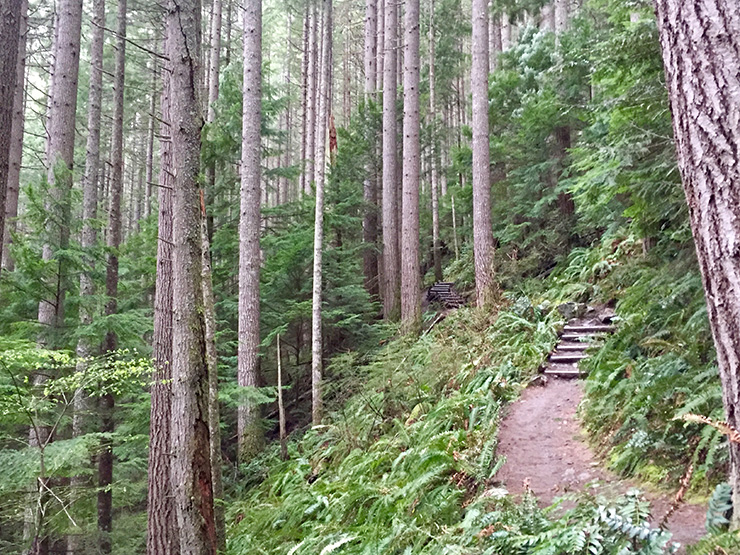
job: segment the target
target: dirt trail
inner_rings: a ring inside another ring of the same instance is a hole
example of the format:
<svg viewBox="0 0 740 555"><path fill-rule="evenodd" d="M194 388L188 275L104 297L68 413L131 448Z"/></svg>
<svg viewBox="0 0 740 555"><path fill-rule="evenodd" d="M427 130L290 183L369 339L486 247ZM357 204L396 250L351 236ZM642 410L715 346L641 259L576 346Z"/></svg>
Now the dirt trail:
<svg viewBox="0 0 740 555"><path fill-rule="evenodd" d="M575 412L583 394L580 382L573 380L549 379L546 385L531 387L524 391L520 399L508 407L499 432L499 453L506 456L506 462L498 476L508 490L515 495L522 494L527 486L539 497L541 506L547 506L556 498L568 492L577 491L594 482L598 482L599 492L619 494L636 485L618 477L604 468L586 444ZM673 535L673 540L685 545L695 542L703 535L706 507L683 503L671 518L668 527ZM673 495L657 495L646 492L656 520L662 519L673 501Z"/></svg>

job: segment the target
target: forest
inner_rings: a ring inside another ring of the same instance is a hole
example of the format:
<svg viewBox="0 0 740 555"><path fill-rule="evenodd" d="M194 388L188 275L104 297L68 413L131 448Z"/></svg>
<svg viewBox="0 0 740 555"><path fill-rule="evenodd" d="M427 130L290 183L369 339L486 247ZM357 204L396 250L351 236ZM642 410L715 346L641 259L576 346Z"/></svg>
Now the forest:
<svg viewBox="0 0 740 555"><path fill-rule="evenodd" d="M740 555L740 425L740 11L733 0L98 0L0 0L0 553L31 555L461 554L514 555Z"/></svg>

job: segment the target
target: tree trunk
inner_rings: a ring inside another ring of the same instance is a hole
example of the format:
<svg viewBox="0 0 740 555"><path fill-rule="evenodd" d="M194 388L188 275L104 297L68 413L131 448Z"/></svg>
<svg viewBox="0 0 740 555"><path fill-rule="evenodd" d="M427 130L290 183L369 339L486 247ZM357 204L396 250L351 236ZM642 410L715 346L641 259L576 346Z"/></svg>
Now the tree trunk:
<svg viewBox="0 0 740 555"><path fill-rule="evenodd" d="M283 460L288 460L286 424L286 419L283 399L282 366L282 360L280 340L280 334L277 334L276 341L277 375L277 390L279 429L280 448L281 458Z"/></svg>
<svg viewBox="0 0 740 555"><path fill-rule="evenodd" d="M301 73L301 81L302 85L301 110L302 115L301 122L301 131L300 162L302 165L298 186L299 194L307 192L305 184L306 176L305 167L307 155L308 113L309 85L309 68L311 52L312 47L310 43L312 24L312 8L310 3L306 3L305 8L303 31L303 53Z"/></svg>
<svg viewBox="0 0 740 555"><path fill-rule="evenodd" d="M501 46L502 52L506 52L511 48L512 44L512 25L510 16L505 10L501 15Z"/></svg>
<svg viewBox="0 0 740 555"><path fill-rule="evenodd" d="M370 124L369 106L375 99L377 76L377 5L379 0L366 0L365 7L365 20L364 39L365 43L364 58L365 81L364 86L366 109L366 128L368 144L368 160L366 166L366 176L363 186L363 199L365 203L363 222L363 239L365 246L363 253L363 264L365 288L372 297L377 298L379 292L378 273L377 240L377 182L375 154L376 150L376 138L375 129Z"/></svg>
<svg viewBox="0 0 740 555"><path fill-rule="evenodd" d="M385 78L384 70L385 48L385 0L376 0L377 19L376 24L377 33L376 36L376 51L377 55L376 70L376 89L378 93L377 101L380 102Z"/></svg>
<svg viewBox="0 0 740 555"><path fill-rule="evenodd" d="M499 67L499 57L502 51L501 20L500 14L490 13L489 34L489 72L493 72Z"/></svg>
<svg viewBox="0 0 740 555"><path fill-rule="evenodd" d="M85 269L80 274L80 323L84 328L93 322L95 301L95 285L93 275L95 261L92 251L97 242L97 202L100 167L100 137L102 97L105 5L105 0L96 0L93 4L90 51L90 76L89 80L86 158L83 186L83 222L81 244L84 254ZM90 402L84 389L80 388L74 394L72 437L78 437L87 432L85 424L90 408ZM77 370L82 373L86 367L85 359L93 355L93 346L84 331L78 342L76 352L81 360L78 364ZM72 535L68 540L68 550L75 555L81 548L78 535ZM74 476L71 483L72 488L81 489L90 482L85 476Z"/></svg>
<svg viewBox="0 0 740 555"><path fill-rule="evenodd" d="M430 1L429 38L428 44L429 60L429 118L431 134L430 147L431 191L432 213L433 258L435 281L442 281L442 275L439 211L439 181L437 151L436 91L435 54L435 47L436 43L434 21L434 0Z"/></svg>
<svg viewBox="0 0 740 555"><path fill-rule="evenodd" d="M69 238L70 193L73 175L75 126L80 50L80 37L82 14L82 0L60 0L57 9L55 52L53 74L50 92L49 108L47 154L47 178L49 186L49 212L52 216L48 226L49 234L42 250L42 256L45 261L53 260L58 251L66 248ZM40 324L46 331L46 343L54 331L62 324L66 283L66 264L58 260L55 282L46 284L55 294L39 303L38 319Z"/></svg>
<svg viewBox="0 0 740 555"><path fill-rule="evenodd" d="M303 161L303 191L306 195L310 190L312 178L314 174L314 167L316 148L315 139L316 119L319 57L318 44L319 37L318 32L318 21L319 17L318 2L314 0L309 0L309 6L311 18L310 35L309 43L310 53L308 64L308 88L306 126L306 155Z"/></svg>
<svg viewBox="0 0 740 555"><path fill-rule="evenodd" d="M320 424L323 414L322 376L323 368L322 311L322 272L324 197L326 169L326 133L328 128L331 105L332 55L332 0L323 0L323 30L321 80L321 87L318 93L319 106L317 124L316 189L314 233L313 280L312 295L312 420L314 425Z"/></svg>
<svg viewBox="0 0 740 555"><path fill-rule="evenodd" d="M248 0L245 5L244 20L244 74L242 151L239 236L240 249L239 270L239 321L238 382L241 387L258 387L259 376L260 314L259 291L260 261L260 217L261 179L260 154L261 90L262 86L261 69L261 35L262 31L261 0ZM245 462L262 448L263 440L258 407L251 402L244 402L239 405L238 425L239 458Z"/></svg>
<svg viewBox="0 0 740 555"><path fill-rule="evenodd" d="M568 21L568 4L569 0L554 0L553 13L555 31L558 35L567 29Z"/></svg>
<svg viewBox="0 0 740 555"><path fill-rule="evenodd" d="M215 555L217 548L210 455L208 367L206 354L201 261L202 252L198 178L200 168L201 132L203 124L198 97L201 82L201 8L199 0L181 0L169 3L167 22L168 52L171 68L171 114L172 163L174 168L173 243L173 275L172 430L178 430L171 438L172 460L172 479L182 555Z"/></svg>
<svg viewBox="0 0 740 555"><path fill-rule="evenodd" d="M472 133L473 163L472 167L473 183L473 231L477 303L480 308L490 303L494 292L493 259L494 249L491 223L489 125L488 120L488 50L487 23L488 13L486 0L473 0L472 9L472 62L471 81L473 118Z"/></svg>
<svg viewBox="0 0 740 555"><path fill-rule="evenodd" d="M201 210L202 278L206 348L209 392L208 399L209 410L210 456L214 499L220 501L223 497L222 466L220 422L218 367L218 356L215 337L216 331L215 299L213 291L210 242L205 191L201 191ZM215 122L215 104L218 100L222 25L222 0L213 0L211 26L210 60L208 80L208 98L207 123ZM225 513L223 503L216 501L214 507L216 530L219 553L226 550ZM207 184L212 195L215 188L215 161L207 169Z"/></svg>
<svg viewBox="0 0 740 555"><path fill-rule="evenodd" d="M16 95L16 89L20 35L22 4L21 0L0 0L0 48L4 55L0 59L0 129L4 130L0 135L0 252L3 244L2 237L6 208L5 204L9 172L10 153L12 142L12 135L14 99ZM20 87L24 86L21 80Z"/></svg>
<svg viewBox="0 0 740 555"><path fill-rule="evenodd" d="M170 124L170 73L168 67L162 73L160 163L158 195L158 225L157 264L154 313L153 357L155 369L151 391L149 457L148 464L147 555L176 555L180 554L171 472L172 460L170 444L172 386L171 381L173 304L172 277L172 219L173 197L172 188L174 181Z"/></svg>
<svg viewBox="0 0 740 555"><path fill-rule="evenodd" d="M123 188L123 128L126 28L127 9L126 0L118 0L115 73L114 82L114 105L111 154L112 160L112 169L110 191L109 220L107 238L108 255L106 273L106 299L105 312L108 317L117 314L118 280L119 267L118 252L122 237L121 201ZM97 504L98 518L98 549L103 554L111 553L112 548L110 536L112 529L112 491L113 463L112 444L109 435L113 433L113 415L114 399L112 393L106 393L99 399L100 430L103 435L98 458L98 483L99 487ZM115 332L108 331L105 341L105 349L109 352L117 350L117 338Z"/></svg>
<svg viewBox="0 0 740 555"><path fill-rule="evenodd" d="M385 0L384 18L385 24L383 103L383 152L382 161L383 175L382 214L383 254L383 296L384 314L387 319L397 318L399 306L399 270L397 184L396 90L397 86L396 63L396 39L397 5L396 0Z"/></svg>
<svg viewBox="0 0 740 555"><path fill-rule="evenodd" d="M740 430L740 358L736 347L740 344L740 267L737 256L737 246L740 241L740 167L737 162L737 153L740 148L740 63L740 16L736 3L730 0L704 0L700 2L685 2L681 0L656 0L659 32L671 105L678 157L688 204L693 234L707 300L708 315L715 343L727 423ZM733 488L733 505L740 508L740 445L730 442L730 482ZM734 510L732 525L734 529L740 528L740 510Z"/></svg>
<svg viewBox="0 0 740 555"><path fill-rule="evenodd" d="M28 24L28 0L21 0L20 7L20 16L18 32L17 58L16 62L14 88L12 106L12 122L10 126L11 131L9 137L10 143L8 155L7 186L4 205L4 232L0 249L2 253L2 267L10 271L14 270L14 263L9 252L9 247L12 242L11 234L16 231L16 222L20 181L20 176L23 148L23 141L25 118L24 114L26 53ZM8 40L12 39L12 35L7 35ZM0 203L0 210L3 209L2 203ZM5 81L6 85L10 86L9 82ZM8 59L2 62L7 63Z"/></svg>
<svg viewBox="0 0 740 555"><path fill-rule="evenodd" d="M407 0L405 12L404 98L403 133L403 176L402 187L403 193L402 212L402 276L401 314L404 330L409 333L419 333L421 324L421 294L419 248L419 192L420 170L420 126L419 103L420 59L420 9L419 0Z"/></svg>
<svg viewBox="0 0 740 555"><path fill-rule="evenodd" d="M146 190L145 197L145 216L150 218L152 211L152 191L154 175L154 157L155 117L157 90L157 77L156 62L154 62L151 69L151 91L147 135L146 167L145 172L145 186Z"/></svg>

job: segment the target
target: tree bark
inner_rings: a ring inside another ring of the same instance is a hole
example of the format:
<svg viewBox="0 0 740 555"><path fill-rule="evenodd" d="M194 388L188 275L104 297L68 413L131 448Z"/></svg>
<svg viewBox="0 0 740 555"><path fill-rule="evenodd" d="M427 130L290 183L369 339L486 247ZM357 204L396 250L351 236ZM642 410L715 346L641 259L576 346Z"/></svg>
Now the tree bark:
<svg viewBox="0 0 740 555"><path fill-rule="evenodd" d="M172 145L170 125L170 73L167 67L162 73L160 163L158 198L159 211L158 216L157 266L154 311L153 359L155 368L151 392L149 456L148 465L148 488L147 555L176 555L180 554L171 470L172 460L170 444L172 387L171 383L173 304L172 275L172 224L174 169L172 163Z"/></svg>
<svg viewBox="0 0 740 555"><path fill-rule="evenodd" d="M213 290L211 258L206 197L206 191L201 191L201 210L202 279L208 382L209 389L208 400L209 429L210 437L210 456L214 501L214 514L218 548L219 553L225 551L226 545L225 516L224 505L218 501L223 499L222 465L220 422L218 367L218 356L215 337L216 331L215 298ZM210 59L208 81L208 98L207 123L213 123L216 117L215 106L219 96L219 81L222 28L222 0L213 0L211 24ZM207 183L212 195L215 188L215 163L211 163L207 170Z"/></svg>
<svg viewBox="0 0 740 555"><path fill-rule="evenodd" d="M554 4L553 9L555 32L560 34L567 30L569 14L568 13L568 4L569 0L554 0Z"/></svg>
<svg viewBox="0 0 740 555"><path fill-rule="evenodd" d="M174 168L173 239L173 305L172 400L171 430L178 430L172 436L172 479L180 542L180 554L185 555L215 555L218 546L214 514L208 406L208 370L203 311L201 222L198 179L200 168L201 132L203 124L199 94L202 81L200 48L201 44L201 6L199 0L180 0L169 2L167 19L168 55L171 66L171 114L172 163Z"/></svg>
<svg viewBox="0 0 740 555"><path fill-rule="evenodd" d="M502 52L506 52L511 48L512 44L512 25L510 16L505 10L501 15L501 44Z"/></svg>
<svg viewBox="0 0 740 555"><path fill-rule="evenodd" d="M699 2L685 2L681 0L656 0L659 32L671 105L678 157L690 214L691 225L704 284L709 318L716 348L727 423L740 429L740 359L737 348L740 343L740 264L737 259L740 240L740 167L737 162L737 153L740 149L740 61L740 13L735 2L728 0L703 0ZM733 488L733 505L740 508L740 445L730 442L730 482ZM732 528L740 528L740 509L733 512Z"/></svg>
<svg viewBox="0 0 740 555"><path fill-rule="evenodd" d="M429 38L428 44L429 62L429 119L431 132L430 149L430 166L431 180L430 187L431 191L432 213L433 258L435 281L442 281L442 275L439 211L439 181L437 151L437 139L436 132L437 128L436 107L436 82L435 48L436 42L434 20L434 0L430 0Z"/></svg>
<svg viewBox="0 0 740 555"><path fill-rule="evenodd" d="M89 80L86 158L83 186L83 222L81 244L84 254L85 267L80 276L80 323L83 327L88 326L93 322L93 313L95 289L93 274L95 262L92 250L97 244L97 202L100 165L100 128L101 122L105 7L105 0L96 0L93 4L90 51L90 75ZM72 436L77 438L87 432L85 422L89 418L90 402L84 389L80 388L74 394ZM80 361L77 368L78 372L84 372L86 365L85 359L93 355L93 348L90 338L84 332L78 341L76 352ZM78 535L72 535L68 541L68 550L75 555L81 548ZM72 477L72 488L81 489L90 481L84 476Z"/></svg>
<svg viewBox="0 0 740 555"><path fill-rule="evenodd" d="M150 218L152 211L152 191L154 175L154 157L155 115L157 92L157 79L156 60L151 67L151 95L150 99L147 135L146 167L145 172L145 185L146 189L145 196L145 216Z"/></svg>
<svg viewBox="0 0 740 555"><path fill-rule="evenodd" d="M386 319L397 318L399 306L399 257L397 183L396 91L397 85L396 49L397 5L396 0L385 0L384 18L385 24L383 103L383 150L382 163L383 173L382 214L383 254L383 296L384 314Z"/></svg>
<svg viewBox="0 0 740 555"><path fill-rule="evenodd" d="M420 126L419 104L420 58L420 9L419 0L407 0L405 12L404 83L403 146L403 178L402 185L403 193L402 212L402 276L401 314L404 331L415 334L421 330L421 298L419 236Z"/></svg>
<svg viewBox="0 0 740 555"><path fill-rule="evenodd" d="M106 274L106 299L105 312L108 317L117 314L118 281L119 265L118 252L122 238L121 202L123 187L123 126L127 5L126 0L118 0L115 73L114 82L114 105L111 154L112 164L107 242L108 252ZM112 529L112 493L113 463L112 444L110 437L114 430L113 416L114 400L112 393L106 393L99 399L100 429L102 436L98 461L98 483L99 487L97 503L98 519L98 549L103 554L111 553L112 547L110 536ZM117 350L117 338L115 332L107 331L105 342L105 349L110 352Z"/></svg>
<svg viewBox="0 0 740 555"><path fill-rule="evenodd" d="M299 184L298 188L299 194L307 192L305 184L306 178L305 167L307 155L308 125L309 75L309 68L311 52L312 47L310 43L312 24L312 17L311 19L312 8L310 3L306 3L305 8L303 32L303 53L301 75L302 90L301 105L301 132L300 161L302 167L299 179Z"/></svg>
<svg viewBox="0 0 740 555"><path fill-rule="evenodd" d="M322 376L323 368L322 307L322 274L324 197L326 170L326 133L328 128L331 103L332 57L332 0L323 0L323 30L321 80L321 87L318 93L318 101L316 174L315 178L316 184L314 232L313 279L312 296L312 420L314 425L320 424L323 414Z"/></svg>
<svg viewBox="0 0 740 555"><path fill-rule="evenodd" d="M244 73L242 149L239 238L240 248L239 271L239 321L238 382L241 387L257 387L259 382L260 306L259 282L260 270L260 217L261 181L260 152L261 90L262 86L261 69L261 35L262 31L261 0L250 0L245 3L244 22ZM261 449L263 442L263 434L260 425L259 407L250 402L241 403L238 410L238 438L240 459L246 461Z"/></svg>
<svg viewBox="0 0 740 555"><path fill-rule="evenodd" d="M363 222L363 239L365 246L363 253L363 265L365 289L372 297L377 298L379 293L377 245L377 186L376 163L375 157L377 146L375 130L370 124L370 106L375 100L377 77L377 5L379 0L366 0L365 7L365 18L364 39L365 43L364 58L365 81L364 86L366 109L366 128L368 147L368 160L366 166L366 176L363 186L363 199L365 203Z"/></svg>
<svg viewBox="0 0 740 555"><path fill-rule="evenodd" d="M489 126L488 119L488 71L489 65L487 27L488 10L486 0L473 0L472 9L472 64L471 79L473 119L472 132L473 164L472 168L473 182L473 232L477 303L479 307L484 307L492 301L494 291L493 260L494 249L491 223Z"/></svg>
<svg viewBox="0 0 740 555"><path fill-rule="evenodd" d="M6 196L9 173L10 152L12 143L12 135L14 99L16 95L17 65L19 50L22 4L21 0L0 0L0 48L3 54L0 58L0 129L4 130L0 135L0 235L3 231L6 208ZM0 237L0 251L3 243Z"/></svg>
<svg viewBox="0 0 740 555"><path fill-rule="evenodd" d="M317 98L319 57L318 44L318 21L319 17L318 2L314 0L309 0L309 5L311 20L309 44L310 52L308 63L308 88L306 126L306 153L303 163L303 192L306 194L310 192L311 182L314 175L316 146L315 141Z"/></svg>
<svg viewBox="0 0 740 555"><path fill-rule="evenodd" d="M48 235L42 249L43 261L51 261L58 251L66 248L69 238L70 193L72 184L74 156L75 120L76 113L82 12L82 0L59 0L55 30L54 63L49 102L47 154L47 178L49 186L49 212L53 216L48 226ZM66 282L66 264L58 260L55 281L46 285L55 293L39 303L38 320L46 332L44 340L48 345L51 334L63 323Z"/></svg>
<svg viewBox="0 0 740 555"><path fill-rule="evenodd" d="M11 233L15 232L20 182L20 176L23 148L23 141L25 117L24 111L26 54L28 23L28 0L21 0L18 28L17 56L14 83L12 106L12 121L10 125L7 178L7 185L4 204L0 203L0 210L4 210L4 232L1 245L2 255L2 267L10 271L14 270L14 263L9 251L9 247L12 242ZM5 28L2 36L12 42L12 35L5 35ZM3 81L7 87L11 86L11 81L6 81L4 76ZM3 64L9 63L9 59L3 60ZM16 0L10 0L10 4L14 5ZM5 88L0 94L6 95ZM7 68L3 67L1 71L5 72Z"/></svg>

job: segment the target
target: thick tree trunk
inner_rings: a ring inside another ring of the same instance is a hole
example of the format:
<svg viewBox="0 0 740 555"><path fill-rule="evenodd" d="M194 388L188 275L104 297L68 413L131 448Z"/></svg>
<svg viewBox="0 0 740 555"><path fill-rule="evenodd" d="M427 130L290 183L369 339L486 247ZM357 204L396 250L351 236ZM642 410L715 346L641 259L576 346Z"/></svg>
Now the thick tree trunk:
<svg viewBox="0 0 740 555"><path fill-rule="evenodd" d="M398 317L400 287L399 264L399 246L397 192L397 138L396 91L397 87L396 46L397 0L385 0L384 18L385 24L383 103L383 148L382 165L383 171L382 210L383 260L383 296L384 314L387 319Z"/></svg>
<svg viewBox="0 0 740 555"><path fill-rule="evenodd" d="M656 0L659 30L672 112L679 162L689 209L692 229L707 300L708 314L716 346L725 412L729 424L740 430L740 358L737 347L740 343L740 264L737 259L740 240L740 168L736 155L740 149L740 60L740 14L733 0L704 0L696 3L679 0ZM730 482L733 488L733 507L740 508L740 445L730 442ZM732 526L736 529L740 527L740 510L734 510Z"/></svg>
<svg viewBox="0 0 740 555"><path fill-rule="evenodd" d="M7 186L4 203L4 232L0 249L2 253L2 268L12 271L15 266L9 252L9 247L12 242L12 234L16 229L16 222L20 181L20 176L23 148L23 141L25 118L24 114L26 53L28 22L28 0L20 0L20 16L18 34L17 55L12 106L12 121L10 125L7 178ZM8 35L6 39L11 40L13 35ZM5 86L10 86L10 82L5 81ZM0 210L3 209L2 203L0 203ZM4 89L0 94L6 94ZM2 62L7 64L9 59ZM3 187L0 181L0 189ZM14 4L15 0L9 3Z"/></svg>
<svg viewBox="0 0 740 555"><path fill-rule="evenodd" d="M472 65L471 78L473 121L472 129L473 135L473 164L472 168L473 182L473 231L477 303L480 308L491 302L494 291L493 262L494 249L491 223L489 126L488 119L488 50L487 23L488 13L486 0L473 0L472 9Z"/></svg>
<svg viewBox="0 0 740 555"><path fill-rule="evenodd" d="M403 134L403 158L402 247L402 276L401 314L404 330L410 333L419 333L421 324L421 293L420 270L419 235L420 127L420 107L419 92L420 70L420 9L419 0L407 0L405 13L404 96Z"/></svg>
<svg viewBox="0 0 740 555"><path fill-rule="evenodd" d="M365 287L369 294L377 299L379 293L378 272L377 241L377 182L375 152L377 147L375 129L370 126L369 107L375 100L377 77L377 10L378 0L366 0L365 7L365 18L364 39L365 43L364 58L365 81L364 86L367 124L366 128L368 144L368 161L366 165L366 176L363 186L363 198L365 205L363 220L363 239L365 246L363 253L363 266Z"/></svg>
<svg viewBox="0 0 740 555"><path fill-rule="evenodd" d="M14 117L13 111L16 92L18 49L19 51L22 4L21 0L0 0L0 51L4 52L0 59L0 129L5 131L0 132L0 252L2 248L2 237L6 209L5 205L9 171L10 153L12 141L12 129Z"/></svg>
<svg viewBox="0 0 740 555"><path fill-rule="evenodd" d="M239 317L238 382L241 387L257 387L259 380L260 309L259 296L260 254L260 216L261 182L260 151L261 91L262 87L261 68L261 35L262 31L261 0L248 0L245 5L244 20L244 76L242 149L239 238L240 248L239 271ZM262 448L263 434L260 425L259 408L250 402L244 402L238 408L238 439L240 460L247 460Z"/></svg>
<svg viewBox="0 0 740 555"><path fill-rule="evenodd" d="M429 66L429 119L431 132L430 151L430 158L432 218L433 259L435 280L442 281L442 275L439 211L439 181L436 131L437 127L436 114L436 83L435 46L436 42L434 20L434 0L431 0L430 5L429 35L428 40Z"/></svg>
<svg viewBox="0 0 740 555"><path fill-rule="evenodd" d="M153 356L155 369L151 391L149 456L148 465L148 498L147 555L180 555L171 472L172 459L170 445L172 385L171 381L173 304L172 275L172 216L174 175L172 161L172 144L170 126L170 73L167 67L162 73L162 91L161 98L162 118L160 148L160 165L158 195L158 226L157 263L154 316Z"/></svg>
<svg viewBox="0 0 740 555"><path fill-rule="evenodd" d="M173 275L172 430L178 430L171 437L172 460L172 479L182 555L214 555L217 551L217 537L214 515L208 405L208 369L205 340L205 323L203 314L201 220L198 179L200 169L201 133L203 122L198 94L202 82L200 50L201 40L201 8L199 0L180 0L169 4L167 21L168 55L171 66L171 114L172 163L175 170L173 216Z"/></svg>
<svg viewBox="0 0 740 555"><path fill-rule="evenodd" d="M324 199L326 168L326 137L331 106L332 54L332 0L323 0L323 30L321 80L321 86L318 92L317 147L315 183L316 183L314 235L313 278L312 295L312 420L314 425L320 424L323 414L323 404L322 383L323 361L322 310L322 272Z"/></svg>

